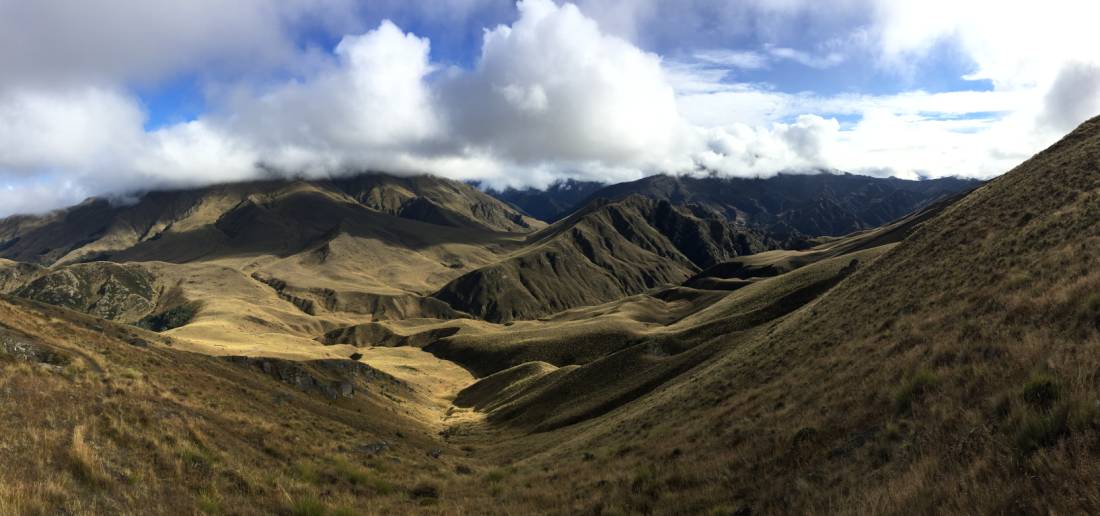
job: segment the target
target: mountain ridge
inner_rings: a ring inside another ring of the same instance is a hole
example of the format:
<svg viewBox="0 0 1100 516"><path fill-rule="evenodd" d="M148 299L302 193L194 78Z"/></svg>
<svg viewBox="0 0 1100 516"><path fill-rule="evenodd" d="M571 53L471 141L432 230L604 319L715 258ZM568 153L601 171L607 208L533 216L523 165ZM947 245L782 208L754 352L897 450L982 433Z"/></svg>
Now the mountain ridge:
<svg viewBox="0 0 1100 516"><path fill-rule="evenodd" d="M616 200L632 195L642 195L679 204L697 204L722 214L731 221L737 221L781 239L794 241L800 238L842 235L879 226L895 220L944 196L968 190L980 185L980 181L952 178L912 181L893 178L878 178L847 173L837 174L823 172L815 174L780 174L767 178L706 177L655 175L635 181L606 186L590 195L585 203L601 197Z"/></svg>

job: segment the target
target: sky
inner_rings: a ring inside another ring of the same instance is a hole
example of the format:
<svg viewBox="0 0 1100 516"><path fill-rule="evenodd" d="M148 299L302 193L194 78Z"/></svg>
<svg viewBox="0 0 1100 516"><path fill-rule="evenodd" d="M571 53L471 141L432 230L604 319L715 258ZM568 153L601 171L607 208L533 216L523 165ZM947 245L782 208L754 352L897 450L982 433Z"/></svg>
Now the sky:
<svg viewBox="0 0 1100 516"><path fill-rule="evenodd" d="M125 197L136 192L278 176L324 177L371 169L399 174L428 173L497 187L543 187L565 178L624 182L657 173L766 177L781 172L828 170L909 178L953 176L988 178L1004 173L1100 111L1100 45L1094 34L1100 6L1095 0L738 0L519 0L187 0L0 0L0 215L41 212L77 203L90 196Z"/></svg>

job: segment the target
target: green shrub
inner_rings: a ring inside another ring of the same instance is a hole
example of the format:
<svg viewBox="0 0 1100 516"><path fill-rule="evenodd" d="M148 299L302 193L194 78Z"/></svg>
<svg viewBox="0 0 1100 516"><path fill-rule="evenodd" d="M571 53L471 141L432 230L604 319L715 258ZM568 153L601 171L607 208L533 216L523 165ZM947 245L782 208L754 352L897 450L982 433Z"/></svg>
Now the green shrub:
<svg viewBox="0 0 1100 516"><path fill-rule="evenodd" d="M336 480L345 482L357 486L365 485L370 482L371 476L364 470L344 460L336 460L326 472L331 477Z"/></svg>
<svg viewBox="0 0 1100 516"><path fill-rule="evenodd" d="M220 501L214 492L207 491L203 491L199 496L197 500L198 509L205 514L220 514L223 512Z"/></svg>
<svg viewBox="0 0 1100 516"><path fill-rule="evenodd" d="M321 502L312 496L304 496L295 501L291 509L291 513L295 516L326 516L328 513L326 506Z"/></svg>
<svg viewBox="0 0 1100 516"><path fill-rule="evenodd" d="M440 496L440 490L435 484L429 483L420 483L410 490L411 497L415 499L438 499Z"/></svg>
<svg viewBox="0 0 1100 516"><path fill-rule="evenodd" d="M191 322L200 308L200 304L196 302L189 302L157 314L147 316L135 323L134 325L144 329L156 332L162 332L183 326Z"/></svg>
<svg viewBox="0 0 1100 516"><path fill-rule="evenodd" d="M911 412L910 411L914 402L920 400L926 394L931 391L938 385L939 381L938 377L932 372L926 369L921 369L908 379L899 387L894 396L894 402L896 411L900 414Z"/></svg>
<svg viewBox="0 0 1100 516"><path fill-rule="evenodd" d="M1079 302L1077 316L1080 323L1085 326L1095 327L1097 323L1097 319L1100 318L1100 292L1090 292Z"/></svg>
<svg viewBox="0 0 1100 516"><path fill-rule="evenodd" d="M1028 454L1040 449L1052 446L1068 435L1088 428L1095 424L1098 412L1095 401L1061 399L1048 409L1037 409L1030 405L1024 405L1016 419L1015 430L1015 441L1017 448L1021 453Z"/></svg>
<svg viewBox="0 0 1100 516"><path fill-rule="evenodd" d="M1059 382L1052 375L1045 373L1034 373L1024 386L1022 393L1023 399L1028 403L1036 407L1046 409L1050 408L1059 398L1061 389Z"/></svg>
<svg viewBox="0 0 1100 516"><path fill-rule="evenodd" d="M1018 450L1026 454L1032 453L1038 449L1048 447L1053 445L1064 436L1069 433L1068 417L1069 413L1064 404L1059 409L1040 413L1032 411L1026 411L1017 422L1015 440Z"/></svg>
<svg viewBox="0 0 1100 516"><path fill-rule="evenodd" d="M489 472L486 476L486 481L490 483L497 483L501 481L506 478L507 474L504 470L496 469Z"/></svg>

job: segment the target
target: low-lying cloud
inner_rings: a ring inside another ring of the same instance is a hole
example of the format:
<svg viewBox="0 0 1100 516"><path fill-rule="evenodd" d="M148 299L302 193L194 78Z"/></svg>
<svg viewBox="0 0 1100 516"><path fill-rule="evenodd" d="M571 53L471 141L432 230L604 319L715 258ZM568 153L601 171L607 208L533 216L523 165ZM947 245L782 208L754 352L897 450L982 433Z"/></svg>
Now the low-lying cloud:
<svg viewBox="0 0 1100 516"><path fill-rule="evenodd" d="M366 31L341 38L332 53L288 50L285 37L258 32L273 47L258 64L293 61L291 79L222 82L208 91L208 110L195 120L146 131L146 112L139 100L120 83L89 76L42 87L38 79L62 72L48 67L26 74L29 80L0 82L0 173L7 184L0 192L4 212L42 211L95 194L249 179L276 171L291 175L323 176L370 169L401 173L429 172L457 179L478 179L494 186L541 186L568 176L623 181L658 172L763 176L791 170L835 169L904 176L966 175L986 177L1001 172L1100 108L1100 72L1087 58L1028 81L1000 79L1000 70L1017 70L1000 58L979 63L979 71L1003 86L990 91L931 93L917 91L885 96L792 94L728 80L738 70L760 70L781 59L823 69L843 63L847 57L832 47L813 52L774 46L738 51L699 51L688 61L674 61L639 48L625 36L660 8L622 11L591 9L619 32L609 32L582 7L545 0L519 1L515 21L485 30L478 58L467 68L432 61L431 41L387 20ZM883 60L925 52L925 43L951 33L957 24L900 33L882 41ZM285 11L263 11L261 0L249 0L242 8L256 8L277 25L289 16ZM875 11L886 28L906 13L884 7ZM971 37L967 43L978 56L996 43ZM280 8L295 13L316 2L302 0ZM184 55L191 64L209 63L206 52ZM127 64L124 80L144 69L140 62ZM346 9L345 2L333 1L335 12ZM241 43L229 56L251 46Z"/></svg>

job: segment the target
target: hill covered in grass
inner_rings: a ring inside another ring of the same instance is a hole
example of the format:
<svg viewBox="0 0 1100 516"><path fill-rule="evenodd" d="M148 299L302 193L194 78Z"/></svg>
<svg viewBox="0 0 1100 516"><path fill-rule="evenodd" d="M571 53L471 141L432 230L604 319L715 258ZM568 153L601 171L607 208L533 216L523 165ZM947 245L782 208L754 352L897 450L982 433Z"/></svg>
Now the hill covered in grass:
<svg viewBox="0 0 1100 516"><path fill-rule="evenodd" d="M147 192L126 203L93 198L79 205L40 216L14 216L0 221L0 256L15 261L45 265L64 264L101 259L121 260L136 259L171 261L184 261L233 252L284 253L300 249L311 241L339 231L344 220L353 227L356 221L379 227L379 214L460 230L490 232L530 232L545 225L466 184L429 176L400 177L383 174L363 174L328 180L275 180L228 184L196 189ZM196 247L189 254L162 244L160 239ZM248 234L249 228L263 234Z"/></svg>
<svg viewBox="0 0 1100 516"><path fill-rule="evenodd" d="M1091 487L1098 475L1095 444L1100 432L1099 391L1094 377L1100 362L1095 266L1100 250L1100 119L1093 119L1036 157L955 202L876 259L867 259L819 297L789 313L736 331L706 332L702 317L729 326L734 312L715 318L701 311L680 337L699 342L688 351L650 351L652 362L712 348L711 356L628 403L550 436L533 433L524 444L541 443L545 448L527 462L535 469L569 461L577 510L704 511L716 508L733 513L1092 513L1100 507ZM521 372L505 372L526 385L542 370L531 367ZM470 393L478 405L493 406L481 393ZM509 417L522 419L532 413L525 408ZM635 363L613 378L641 369ZM571 399L592 402L575 389ZM547 478L533 473L518 482ZM801 268L758 285L809 269ZM507 407L512 394L497 405Z"/></svg>
<svg viewBox="0 0 1100 516"><path fill-rule="evenodd" d="M530 236L524 249L498 262L468 273L451 282L433 295L457 309L494 322L536 318L570 308L601 303L664 285L679 283L700 269L736 256L762 251L770 246L767 240L750 230L732 225L716 214L698 206L681 207L639 196L612 203L596 202L551 226Z"/></svg>
<svg viewBox="0 0 1100 516"><path fill-rule="evenodd" d="M1093 119L1030 161L976 189L917 203L920 209L876 228L807 240L805 249L774 249L776 241L715 203L634 196L595 202L547 227L532 222L524 233L479 209L422 210L417 203L450 206L450 190L400 185L427 200L298 182L246 197L217 215L111 251L108 262L0 263L8 293L43 280L46 294L72 289L91 304L57 308L50 297L0 298L0 455L0 513L178 512L319 514L334 513L845 513L1095 513L1100 431L1100 300L1100 119ZM78 313L149 285L153 309L142 320L157 333ZM58 214L34 222L16 218L0 224L43 239L33 228L58 223Z"/></svg>
<svg viewBox="0 0 1100 516"><path fill-rule="evenodd" d="M443 411L432 412L431 393L386 373L351 360L294 362L271 359L226 359L179 351L179 342L144 331L29 302L0 300L0 387L6 395L0 405L0 514L177 514L184 512L223 514L289 514L411 512L441 505L447 479L462 480L456 469L484 474L485 468L476 458L435 438Z"/></svg>

